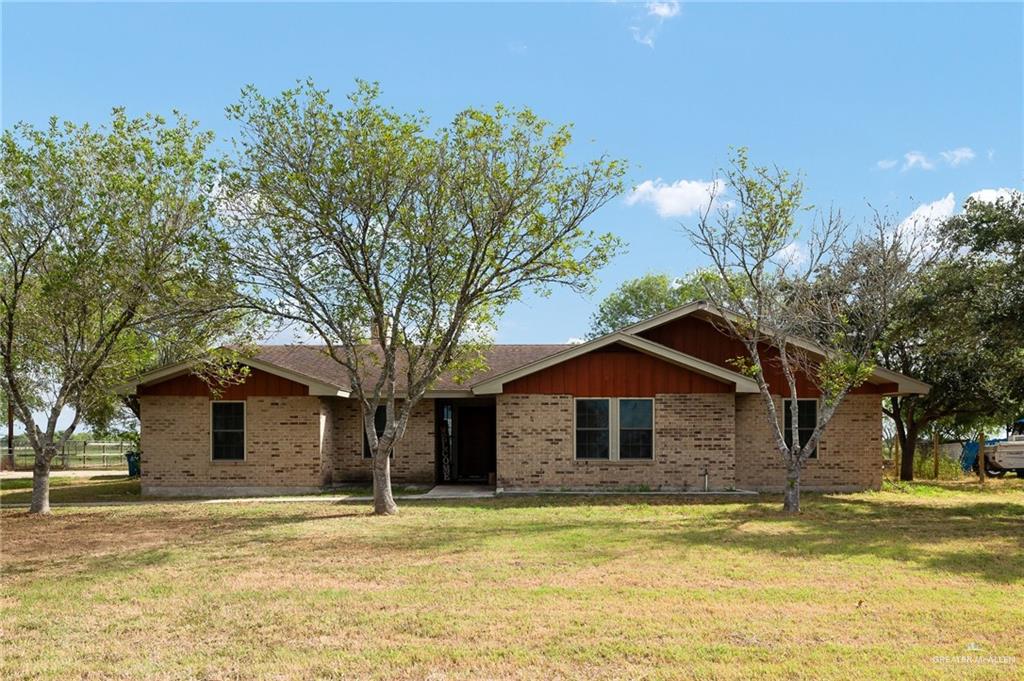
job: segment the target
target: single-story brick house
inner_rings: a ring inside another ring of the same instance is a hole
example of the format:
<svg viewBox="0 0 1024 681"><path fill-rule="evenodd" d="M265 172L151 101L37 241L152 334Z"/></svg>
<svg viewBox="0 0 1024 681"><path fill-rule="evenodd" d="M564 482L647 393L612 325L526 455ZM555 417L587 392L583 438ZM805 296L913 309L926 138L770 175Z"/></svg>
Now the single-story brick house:
<svg viewBox="0 0 1024 681"><path fill-rule="evenodd" d="M589 342L572 345L493 345L486 352L487 368L462 382L443 376L414 410L404 439L397 445L392 464L393 479L400 483L494 482L503 490L669 490L780 489L784 480L783 462L773 446L766 415L754 381L732 370L729 360L743 355L742 346L723 332L708 304L695 302ZM315 345L263 346L247 364L252 368L246 382L228 387L215 397L184 363L139 376L124 391L138 396L141 409L142 483L145 494L277 493L316 490L331 484L370 480L372 471L365 446L360 403L351 397L345 370ZM929 386L903 375L878 368L839 408L802 475L807 489L846 491L879 488L881 480L881 402L884 395L924 394ZM809 381L800 380L799 428L814 424L819 396ZM781 372L768 366L769 385L782 394Z"/></svg>

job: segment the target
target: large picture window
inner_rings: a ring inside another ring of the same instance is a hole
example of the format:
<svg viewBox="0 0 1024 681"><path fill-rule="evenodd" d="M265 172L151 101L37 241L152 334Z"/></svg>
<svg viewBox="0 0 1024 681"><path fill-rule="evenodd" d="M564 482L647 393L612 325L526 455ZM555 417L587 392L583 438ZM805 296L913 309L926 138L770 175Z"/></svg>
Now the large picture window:
<svg viewBox="0 0 1024 681"><path fill-rule="evenodd" d="M245 456L245 402L223 402L215 401L211 405L212 460L243 460Z"/></svg>
<svg viewBox="0 0 1024 681"><path fill-rule="evenodd" d="M653 398L581 398L576 400L575 415L575 454L577 459L622 460L653 459L654 430L653 423Z"/></svg>
<svg viewBox="0 0 1024 681"><path fill-rule="evenodd" d="M379 405L374 414L374 420L375 430L378 438L382 435L386 427L387 418L385 405ZM363 433L363 456L366 460L372 458L372 454L368 440L364 428Z"/></svg>
<svg viewBox="0 0 1024 681"><path fill-rule="evenodd" d="M817 425L817 413L818 401L814 399L799 399L797 406L797 424L799 444L802 447L808 443ZM792 401L787 399L784 403L784 438L787 446L792 448ZM808 458L817 459L817 448L810 453Z"/></svg>

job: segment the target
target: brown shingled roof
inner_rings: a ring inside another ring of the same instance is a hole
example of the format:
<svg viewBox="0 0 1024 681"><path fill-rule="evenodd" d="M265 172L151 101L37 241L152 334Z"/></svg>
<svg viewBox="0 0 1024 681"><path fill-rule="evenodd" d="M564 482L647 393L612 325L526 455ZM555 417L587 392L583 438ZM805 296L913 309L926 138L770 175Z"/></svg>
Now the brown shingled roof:
<svg viewBox="0 0 1024 681"><path fill-rule="evenodd" d="M261 345L254 358L309 377L345 390L350 388L346 369L330 357L323 345ZM483 353L487 368L472 375L462 383L457 383L449 373L443 374L433 386L432 390L467 390L484 381L563 350L572 346L551 344L496 344L485 349ZM364 376L365 381L372 382L377 376ZM401 389L402 370L399 366L399 389Z"/></svg>

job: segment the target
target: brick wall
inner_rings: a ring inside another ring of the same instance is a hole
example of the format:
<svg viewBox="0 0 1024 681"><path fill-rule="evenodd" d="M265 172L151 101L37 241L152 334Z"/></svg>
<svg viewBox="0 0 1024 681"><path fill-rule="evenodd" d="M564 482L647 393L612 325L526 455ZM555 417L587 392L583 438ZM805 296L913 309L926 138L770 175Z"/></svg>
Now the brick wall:
<svg viewBox="0 0 1024 681"><path fill-rule="evenodd" d="M330 398L330 407L333 413L332 423L333 447L327 451L329 460L325 467L334 483L371 481L372 477L371 460L363 458L364 434L360 403L354 399ZM392 481L402 483L434 483L435 477L434 400L421 400L413 409L404 437L396 446L391 465Z"/></svg>
<svg viewBox="0 0 1024 681"><path fill-rule="evenodd" d="M322 409L321 398L312 396L250 397L246 400L246 458L242 461L215 461L211 460L210 399L199 396L140 396L141 419L142 485L145 494L174 493L200 493L205 489L245 489L251 491L270 491L292 489L317 489L321 483Z"/></svg>
<svg viewBox="0 0 1024 681"><path fill-rule="evenodd" d="M547 489L624 489L639 488L671 490L703 489L703 473L707 468L710 489L725 489L733 486L733 430L734 394L660 394L655 397L655 439L653 460L610 461L574 460L573 399L570 395L504 394L497 397L498 456L498 486L510 490Z"/></svg>
<svg viewBox="0 0 1024 681"><path fill-rule="evenodd" d="M710 489L778 490L784 484L784 466L773 445L759 395L720 394L658 394L655 399L655 449L653 461L575 461L573 449L573 397L566 395L501 395L497 396L498 456L498 486L508 489L632 489L702 490L704 470L708 472ZM363 458L360 406L356 400L307 396L249 397L246 408L246 461L211 461L210 456L210 400L200 396L142 396L142 483L145 494L298 491L333 483L371 480L370 462ZM846 490L878 488L881 482L881 404L878 395L849 395L827 428L819 447L819 459L806 462L802 478L805 489ZM399 483L433 483L435 475L434 401L425 399L416 406L403 441L398 444L392 464L393 480Z"/></svg>
<svg viewBox="0 0 1024 681"><path fill-rule="evenodd" d="M322 454L320 458L320 482L322 486L330 485L333 481L333 465L336 439L334 414L335 410L334 400L323 397L320 401L320 410L319 414L320 424L320 450Z"/></svg>
<svg viewBox="0 0 1024 681"><path fill-rule="evenodd" d="M849 395L842 403L824 432L818 448L818 458L807 460L801 474L802 488L832 491L848 491L879 488L881 484L881 398L876 395ZM782 490L785 479L785 467L781 456L775 448L761 395L738 395L736 399L736 484L738 488L768 491ZM782 400L777 398L777 409L782 413Z"/></svg>

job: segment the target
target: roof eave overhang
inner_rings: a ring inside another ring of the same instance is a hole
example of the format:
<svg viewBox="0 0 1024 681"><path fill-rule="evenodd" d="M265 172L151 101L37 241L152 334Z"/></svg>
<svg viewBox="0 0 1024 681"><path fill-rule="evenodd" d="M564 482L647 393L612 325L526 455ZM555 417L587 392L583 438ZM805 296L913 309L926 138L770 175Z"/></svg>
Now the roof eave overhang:
<svg viewBox="0 0 1024 681"><path fill-rule="evenodd" d="M884 391L883 395L891 396L914 395L927 395L930 391L931 386L928 384L893 371L878 367L872 373L872 377L883 383L894 385L896 389Z"/></svg>
<svg viewBox="0 0 1024 681"><path fill-rule="evenodd" d="M424 398L437 399L470 398L474 396L474 390L467 388L465 389L431 390L427 390L424 394Z"/></svg>
<svg viewBox="0 0 1024 681"><path fill-rule="evenodd" d="M315 379L304 374L287 369L271 363L256 359L241 359L240 363L276 376L281 377L306 386L311 396L327 396L348 398L351 392L338 387ZM120 395L134 395L140 386L150 385L164 381L189 372L196 363L192 361L186 361L163 367L141 375L132 380L116 387L115 392Z"/></svg>

